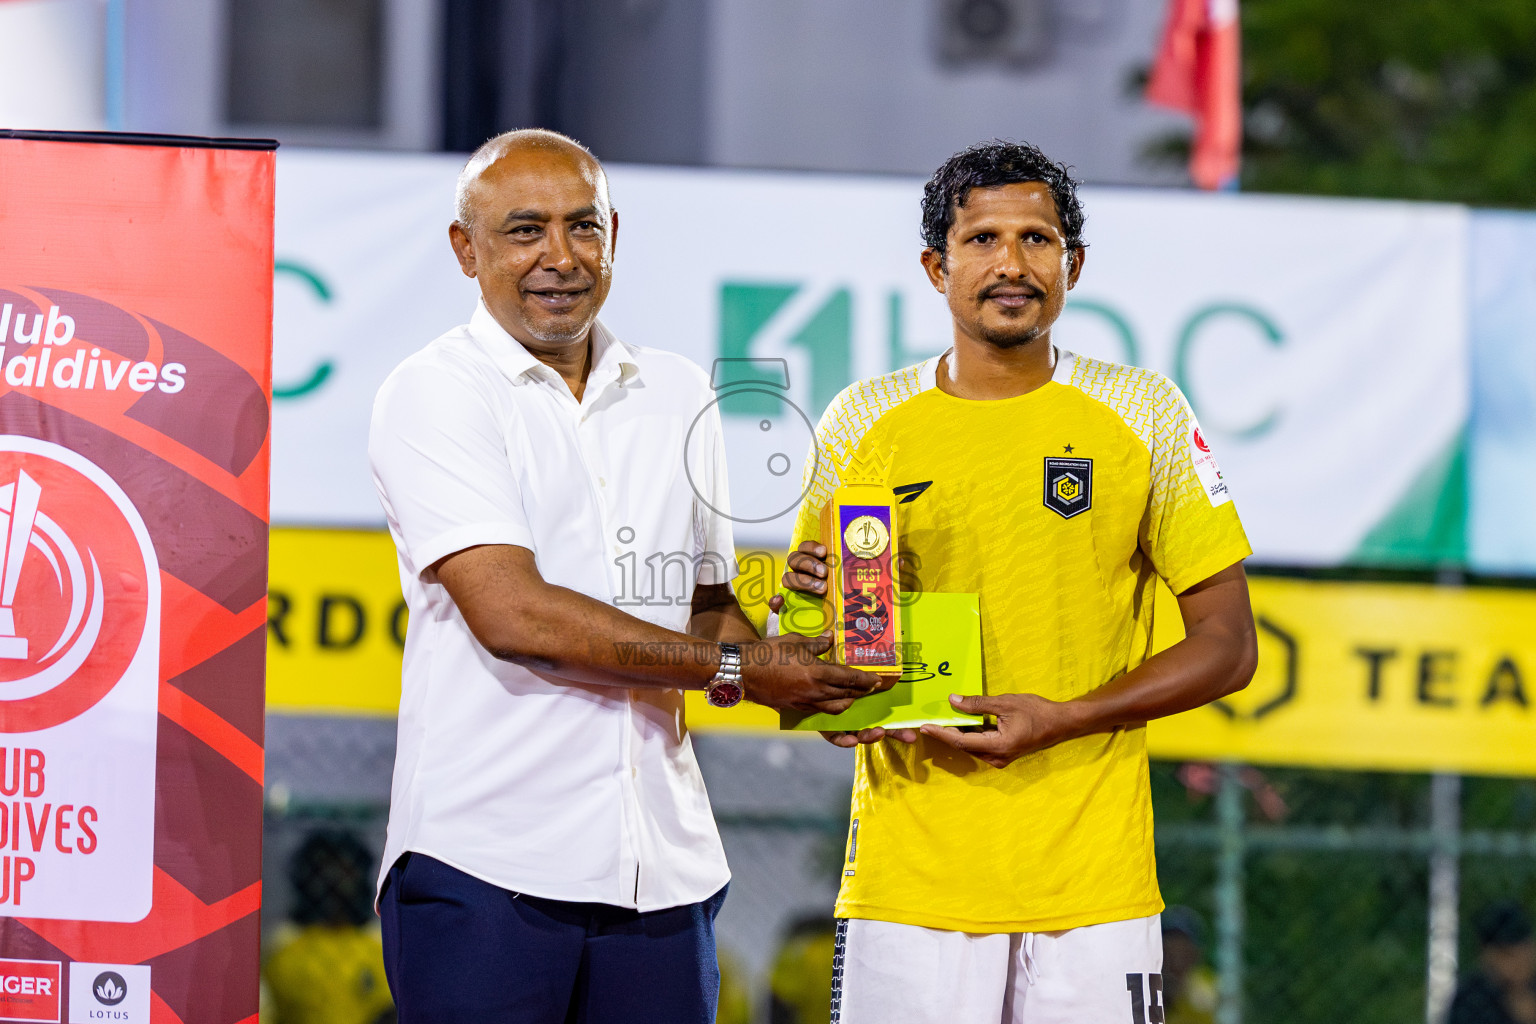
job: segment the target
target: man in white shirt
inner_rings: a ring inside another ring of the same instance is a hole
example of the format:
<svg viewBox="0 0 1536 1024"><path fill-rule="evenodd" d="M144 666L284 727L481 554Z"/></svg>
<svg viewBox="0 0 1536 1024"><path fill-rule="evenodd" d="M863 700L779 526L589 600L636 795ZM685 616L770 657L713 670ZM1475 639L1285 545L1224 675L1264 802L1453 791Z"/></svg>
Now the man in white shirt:
<svg viewBox="0 0 1536 1024"><path fill-rule="evenodd" d="M460 178L458 215L449 237L464 273L478 281L483 297L469 322L403 361L378 392L370 433L369 460L398 552L403 591L410 611L390 820L380 888L386 964L402 1023L651 1021L710 1024L719 987L712 927L729 875L683 719L682 689L705 689L711 702L728 707L744 695L767 706L839 710L881 684L873 676L817 661L826 639L759 638L730 589L735 562L718 415L706 375L679 355L626 345L595 320L609 289L617 226L602 168L586 149L556 133L520 130L491 140L471 157Z"/></svg>

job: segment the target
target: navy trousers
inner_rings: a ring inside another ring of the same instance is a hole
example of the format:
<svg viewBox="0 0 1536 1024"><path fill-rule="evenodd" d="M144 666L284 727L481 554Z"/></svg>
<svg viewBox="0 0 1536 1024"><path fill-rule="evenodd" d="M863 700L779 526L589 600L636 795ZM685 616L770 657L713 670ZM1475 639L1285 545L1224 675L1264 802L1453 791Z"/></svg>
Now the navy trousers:
<svg viewBox="0 0 1536 1024"><path fill-rule="evenodd" d="M565 902L509 892L421 854L406 854L389 871L380 903L386 973L403 1024L714 1024L720 983L713 922L725 898L725 888L701 903L644 913L603 904Z"/></svg>

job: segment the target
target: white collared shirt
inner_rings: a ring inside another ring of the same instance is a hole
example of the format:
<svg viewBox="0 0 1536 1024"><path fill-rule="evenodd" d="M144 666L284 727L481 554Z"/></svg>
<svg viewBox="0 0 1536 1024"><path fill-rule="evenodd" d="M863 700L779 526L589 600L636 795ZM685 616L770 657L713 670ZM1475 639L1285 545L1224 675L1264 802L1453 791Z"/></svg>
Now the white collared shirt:
<svg viewBox="0 0 1536 1024"><path fill-rule="evenodd" d="M372 472L396 546L409 618L388 835L380 878L405 851L424 853L505 889L556 899L652 910L705 900L729 880L725 858L683 718L682 692L552 683L519 666L494 658L475 640L458 609L429 568L445 556L475 545L509 543L533 550L542 578L673 630L686 631L695 583L722 584L736 575L717 397L701 369L677 354L625 345L598 323L592 330L592 366L580 403L561 379L500 327L481 302L470 320L406 359L386 380L375 401L368 443Z"/></svg>

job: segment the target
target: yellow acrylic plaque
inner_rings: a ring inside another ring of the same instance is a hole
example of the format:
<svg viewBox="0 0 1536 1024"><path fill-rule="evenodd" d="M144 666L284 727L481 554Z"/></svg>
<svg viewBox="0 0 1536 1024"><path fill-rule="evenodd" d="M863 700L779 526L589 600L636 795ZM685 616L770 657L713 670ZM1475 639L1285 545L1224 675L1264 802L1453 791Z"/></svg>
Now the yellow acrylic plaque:
<svg viewBox="0 0 1536 1024"><path fill-rule="evenodd" d="M922 593L910 595L904 611L905 639L901 677L890 690L857 699L851 707L839 715L781 712L781 728L800 730L854 731L879 726L887 728L914 728L926 723L960 726L982 724L984 718L957 712L948 701L949 694L973 695L984 693L978 596L974 594ZM791 592L780 618L794 606L804 612L804 622L823 615L820 598Z"/></svg>

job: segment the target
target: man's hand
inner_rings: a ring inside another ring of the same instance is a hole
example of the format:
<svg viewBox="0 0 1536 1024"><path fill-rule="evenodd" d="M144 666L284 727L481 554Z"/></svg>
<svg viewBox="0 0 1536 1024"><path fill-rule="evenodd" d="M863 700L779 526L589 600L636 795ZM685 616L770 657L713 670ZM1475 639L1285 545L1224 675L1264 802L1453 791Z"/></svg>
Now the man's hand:
<svg viewBox="0 0 1536 1024"><path fill-rule="evenodd" d="M825 596L827 583L828 567L825 561L827 550L824 545L814 541L805 541L787 557L787 567L781 582L788 589L814 596ZM771 613L778 613L784 605L784 597L776 593L770 597L768 604Z"/></svg>
<svg viewBox="0 0 1536 1024"><path fill-rule="evenodd" d="M746 698L772 708L837 714L847 709L857 697L888 689L894 682L870 673L821 661L818 656L831 648L831 636L809 637L794 634L783 634L743 647L743 681Z"/></svg>
<svg viewBox="0 0 1536 1024"><path fill-rule="evenodd" d="M1052 701L1034 694L1021 693L990 696L950 696L950 702L959 711L977 715L986 714L996 717L996 725L969 732L955 728L928 724L921 727L922 734L972 755L993 767L1002 768L1024 755L1049 747L1074 734L1075 717L1070 703Z"/></svg>
<svg viewBox="0 0 1536 1024"><path fill-rule="evenodd" d="M1242 689L1253 674L1257 657L1255 630L1242 563L1236 563L1189 587L1177 596L1186 634L1185 639L1083 697L1060 703L1031 693L950 698L955 707L969 713L995 715L997 726L970 732L926 724L920 732L999 768L1021 757L1073 738L1142 723L1186 711ZM791 556L783 581L787 589L819 594L825 547L806 541ZM914 743L915 731L873 728L854 732L822 732L824 739L846 748L888 739ZM776 595L769 604L776 612L784 603Z"/></svg>
<svg viewBox="0 0 1536 1024"><path fill-rule="evenodd" d="M819 542L807 540L801 543L797 549L788 556L786 570L782 577L782 584L788 589L818 597L825 596L829 569L826 563L827 548ZM888 732L880 726L856 732L846 731L822 731L821 735L835 745L847 748L863 744L879 742L888 736L902 742L915 742L918 734L914 729L902 729ZM778 613L784 605L784 597L775 593L769 600L770 612ZM874 692L887 689L894 684L894 679L879 685Z"/></svg>
<svg viewBox="0 0 1536 1024"><path fill-rule="evenodd" d="M826 563L827 551L824 545L814 541L803 541L796 550L790 553L786 561L787 568L782 578L783 585L789 589L813 595L825 595L828 567Z"/></svg>
<svg viewBox="0 0 1536 1024"><path fill-rule="evenodd" d="M846 748L851 748L863 744L875 743L887 738L906 743L914 743L919 735L917 730L909 728L886 730L880 726L858 731L823 731L819 734L834 745Z"/></svg>
<svg viewBox="0 0 1536 1024"><path fill-rule="evenodd" d="M990 765L1002 767L1022 756L1078 737L1139 725L1200 706L1240 690L1252 676L1257 658L1255 630L1243 568L1238 562L1177 594L1186 637L1137 667L1070 701L1058 702L1028 693L950 699L960 711L997 716L997 727L973 732L927 725L921 730L927 736L972 754Z"/></svg>
<svg viewBox="0 0 1536 1024"><path fill-rule="evenodd" d="M829 569L825 561L827 553L825 546L815 541L808 540L801 543L795 551L791 552L786 561L787 567L782 577L782 584L787 589L817 597L825 596ZM822 736L835 745L848 748L863 743L877 742L885 737L886 731L878 727L857 732L821 732ZM785 602L783 595L775 594L769 598L769 611L776 614L781 610ZM911 743L917 735L914 730L900 730L892 735ZM879 684L872 692L888 689L893 681ZM834 713L830 707L822 709Z"/></svg>

